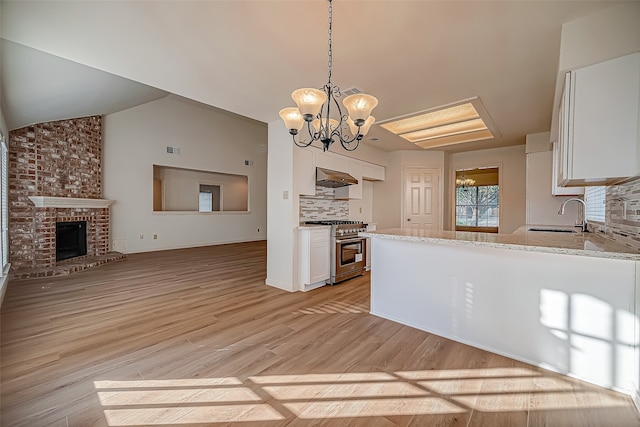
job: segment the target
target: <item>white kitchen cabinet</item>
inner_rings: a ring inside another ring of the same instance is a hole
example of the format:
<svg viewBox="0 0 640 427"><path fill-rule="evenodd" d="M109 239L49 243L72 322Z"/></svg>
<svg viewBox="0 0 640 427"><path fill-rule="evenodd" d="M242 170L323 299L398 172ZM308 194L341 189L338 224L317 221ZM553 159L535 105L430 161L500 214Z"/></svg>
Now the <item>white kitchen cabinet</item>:
<svg viewBox="0 0 640 427"><path fill-rule="evenodd" d="M356 160L348 160L348 169L345 171L358 180L358 183L350 185L343 187L339 187L335 189L335 199L362 199L362 163Z"/></svg>
<svg viewBox="0 0 640 427"><path fill-rule="evenodd" d="M333 154L331 156L331 169L336 171L349 173L350 159L344 156Z"/></svg>
<svg viewBox="0 0 640 427"><path fill-rule="evenodd" d="M560 186L583 185L607 185L640 173L640 132L638 128L640 119L640 52L574 70L566 74L565 85L560 108L557 162L558 182Z"/></svg>
<svg viewBox="0 0 640 427"><path fill-rule="evenodd" d="M319 226L317 227L300 228L300 241L299 278L300 290L307 291L324 285L326 280L330 278L330 227Z"/></svg>
<svg viewBox="0 0 640 427"><path fill-rule="evenodd" d="M321 168L332 169L332 161L333 155L329 152L323 152L320 150L314 150L315 154L315 166Z"/></svg>
<svg viewBox="0 0 640 427"><path fill-rule="evenodd" d="M383 166L362 162L362 174L363 178L370 180L375 180L384 181L385 177L385 169Z"/></svg>
<svg viewBox="0 0 640 427"><path fill-rule="evenodd" d="M552 173L551 187L552 195L555 196L561 196L584 195L584 186L579 186L562 187L558 185L559 152L560 148L560 144L557 142L553 143L552 167L550 172Z"/></svg>
<svg viewBox="0 0 640 427"><path fill-rule="evenodd" d="M293 155L294 161L293 167L294 181L294 192L299 195L315 195L315 188L316 176L315 172L313 152L307 149L296 148Z"/></svg>

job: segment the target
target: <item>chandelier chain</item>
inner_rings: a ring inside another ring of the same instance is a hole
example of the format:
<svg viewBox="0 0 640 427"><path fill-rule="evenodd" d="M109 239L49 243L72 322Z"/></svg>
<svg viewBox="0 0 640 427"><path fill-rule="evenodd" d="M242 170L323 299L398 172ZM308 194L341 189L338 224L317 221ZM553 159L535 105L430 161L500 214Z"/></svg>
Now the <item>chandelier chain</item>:
<svg viewBox="0 0 640 427"><path fill-rule="evenodd" d="M332 69L332 0L329 0L328 26L328 80L329 84L331 83Z"/></svg>

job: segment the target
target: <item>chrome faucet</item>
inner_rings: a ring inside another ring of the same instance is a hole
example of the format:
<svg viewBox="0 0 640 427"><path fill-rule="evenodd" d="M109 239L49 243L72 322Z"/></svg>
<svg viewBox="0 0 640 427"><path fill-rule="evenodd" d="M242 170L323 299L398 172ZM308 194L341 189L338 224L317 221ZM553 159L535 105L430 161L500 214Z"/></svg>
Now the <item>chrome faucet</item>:
<svg viewBox="0 0 640 427"><path fill-rule="evenodd" d="M560 210L558 212L559 215L563 215L565 210L566 203L573 201L577 202L581 204L581 211L579 211L579 216L581 216L581 222L577 222L576 225L580 227L582 232L588 232L588 226L586 218L586 204L584 200L577 198L571 198L564 201L561 206Z"/></svg>

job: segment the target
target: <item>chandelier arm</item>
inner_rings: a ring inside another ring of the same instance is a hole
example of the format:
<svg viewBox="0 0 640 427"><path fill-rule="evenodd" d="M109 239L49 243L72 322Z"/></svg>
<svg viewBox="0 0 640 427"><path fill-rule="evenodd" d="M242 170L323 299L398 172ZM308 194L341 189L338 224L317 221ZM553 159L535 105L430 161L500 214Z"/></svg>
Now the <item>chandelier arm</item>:
<svg viewBox="0 0 640 427"><path fill-rule="evenodd" d="M296 135L292 135L292 138L295 145L302 148L307 147L313 143L315 141L312 139L308 141L310 142L302 142L296 141Z"/></svg>
<svg viewBox="0 0 640 427"><path fill-rule="evenodd" d="M321 139L321 129L316 132L312 132L311 127L311 122L306 122L307 127L307 131L311 139L307 142L304 142L298 133L292 135L294 144L299 147L307 147L313 143ZM298 141L296 141L296 135L298 135Z"/></svg>
<svg viewBox="0 0 640 427"><path fill-rule="evenodd" d="M348 148L350 147L353 140L350 142L346 142L341 139L343 138L340 138L340 142L343 148L347 151L355 151L358 147L361 139L354 138L356 141L356 143L354 147L352 148Z"/></svg>

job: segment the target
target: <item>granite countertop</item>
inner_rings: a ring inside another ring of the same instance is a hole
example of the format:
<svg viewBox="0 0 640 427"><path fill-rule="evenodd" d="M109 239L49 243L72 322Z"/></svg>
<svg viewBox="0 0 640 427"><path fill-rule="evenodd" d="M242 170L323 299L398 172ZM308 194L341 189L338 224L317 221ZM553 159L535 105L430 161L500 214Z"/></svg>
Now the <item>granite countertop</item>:
<svg viewBox="0 0 640 427"><path fill-rule="evenodd" d="M576 255L628 260L640 260L640 251L634 249L605 237L601 234L576 232L572 233L529 231L529 228L570 229L571 227L566 227L538 225L527 225L521 227L512 234L503 234L417 229L391 229L363 232L359 233L360 236L397 240L420 242L441 243L465 246L484 246L527 251Z"/></svg>

